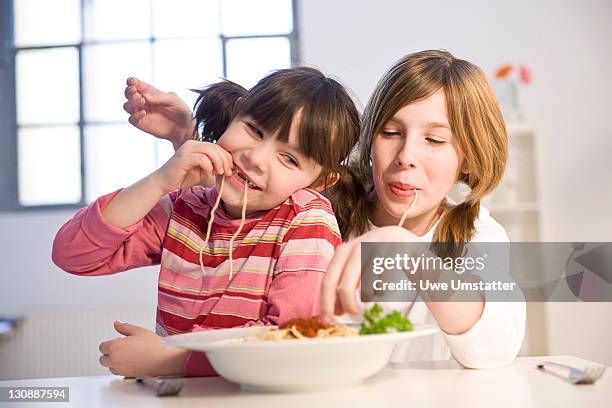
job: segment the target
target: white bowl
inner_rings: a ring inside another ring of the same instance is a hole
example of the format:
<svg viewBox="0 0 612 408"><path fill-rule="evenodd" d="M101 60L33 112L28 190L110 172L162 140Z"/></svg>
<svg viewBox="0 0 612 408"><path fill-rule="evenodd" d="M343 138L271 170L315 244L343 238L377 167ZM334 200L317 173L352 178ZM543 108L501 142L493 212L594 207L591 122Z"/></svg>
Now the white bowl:
<svg viewBox="0 0 612 408"><path fill-rule="evenodd" d="M404 332L347 337L278 341L246 342L242 340L245 335L258 334L273 328L275 326L226 329L189 333L166 337L161 342L188 349L205 352L211 364L220 375L250 391L286 392L347 387L358 383L381 370L387 363L396 344L413 338L430 335L440 330L436 325L416 324L411 332Z"/></svg>

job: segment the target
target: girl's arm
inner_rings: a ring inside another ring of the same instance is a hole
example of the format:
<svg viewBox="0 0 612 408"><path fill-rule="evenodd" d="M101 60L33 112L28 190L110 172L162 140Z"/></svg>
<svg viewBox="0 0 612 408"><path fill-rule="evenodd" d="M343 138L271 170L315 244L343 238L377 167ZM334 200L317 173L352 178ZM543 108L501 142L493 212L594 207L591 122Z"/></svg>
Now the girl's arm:
<svg viewBox="0 0 612 408"><path fill-rule="evenodd" d="M164 189L156 177L156 173L152 173L134 184L122 190L111 199L101 210L101 215L108 224L123 229L140 221L149 213L165 194L170 191L164 191Z"/></svg>
<svg viewBox="0 0 612 408"><path fill-rule="evenodd" d="M53 243L52 256L53 262L62 269L73 274L92 276L111 274L133 268L156 264L160 264L162 244L169 218L172 205L171 196L166 196L140 221L126 228L118 228L108 223L102 215L101 209L119 193L115 192L99 198L87 207L78 211L75 216L63 225L56 235Z"/></svg>
<svg viewBox="0 0 612 408"><path fill-rule="evenodd" d="M63 269L72 273L95 275L114 273L135 267L159 263L163 238L166 230L172 205L168 199L160 201L168 192L198 184L213 174L231 174L231 155L219 146L215 144L191 141L183 146L166 164L156 171L133 185L117 193L100 198L87 208L79 211L76 216L62 227L54 240L52 257L54 262Z"/></svg>
<svg viewBox="0 0 612 408"><path fill-rule="evenodd" d="M515 294L507 296L508 301L490 300L485 300L482 312L478 319L470 329L465 332L457 334L444 334L446 342L456 360L467 368L488 368L504 366L511 363L518 354L524 339L526 320L526 305L524 301L517 301ZM503 227L493 219L485 208L481 207L481 212L476 223L476 232L470 243L484 242L482 243L500 242L509 243L509 239ZM442 312L447 316L452 316L454 312L447 310L437 310L438 314Z"/></svg>
<svg viewBox="0 0 612 408"><path fill-rule="evenodd" d="M452 353L459 362L468 368L483 368L503 366L511 362L517 355L523 340L525 327L525 304L521 302L512 302L510 298L508 302L439 302L425 301L428 307L438 323ZM389 226L370 231L363 235L338 247L323 281L321 297L321 313L325 320L331 320L334 314L350 313L355 314L359 311L356 303L355 292L359 285L361 269L360 243L365 241L378 242L411 242L416 240L410 232L402 228ZM480 241L491 242L499 240L504 237L503 228L496 223L495 231L483 235ZM486 228L479 224L480 231ZM498 229L503 233L501 238Z"/></svg>

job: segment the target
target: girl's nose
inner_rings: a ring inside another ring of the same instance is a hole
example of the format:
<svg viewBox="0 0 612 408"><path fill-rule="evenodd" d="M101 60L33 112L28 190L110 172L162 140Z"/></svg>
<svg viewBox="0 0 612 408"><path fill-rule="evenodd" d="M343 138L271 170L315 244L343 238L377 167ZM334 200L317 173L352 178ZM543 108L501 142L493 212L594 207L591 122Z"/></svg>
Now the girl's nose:
<svg viewBox="0 0 612 408"><path fill-rule="evenodd" d="M419 155L420 155L418 143L416 142L416 138L408 137L408 136L404 138L404 142L401 146L397 153L394 161L396 165L402 168L406 168L415 167L419 160Z"/></svg>
<svg viewBox="0 0 612 408"><path fill-rule="evenodd" d="M246 160L246 164L252 169L258 172L264 172L268 163L270 159L270 153L268 147L265 143L262 143L257 146L255 146L245 150L243 155Z"/></svg>

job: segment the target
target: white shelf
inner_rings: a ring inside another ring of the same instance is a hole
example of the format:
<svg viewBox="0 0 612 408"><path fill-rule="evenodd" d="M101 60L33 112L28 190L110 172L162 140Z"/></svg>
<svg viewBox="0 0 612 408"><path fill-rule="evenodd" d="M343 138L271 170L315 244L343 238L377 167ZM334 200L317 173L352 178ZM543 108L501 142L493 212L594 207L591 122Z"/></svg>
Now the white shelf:
<svg viewBox="0 0 612 408"><path fill-rule="evenodd" d="M483 205L488 208L491 214L506 230L511 240L516 242L529 241L540 241L540 210L538 186L538 178L536 172L536 130L532 125L526 122L508 122L507 126L509 143L509 154L505 174L498 187L487 197L483 201Z"/></svg>

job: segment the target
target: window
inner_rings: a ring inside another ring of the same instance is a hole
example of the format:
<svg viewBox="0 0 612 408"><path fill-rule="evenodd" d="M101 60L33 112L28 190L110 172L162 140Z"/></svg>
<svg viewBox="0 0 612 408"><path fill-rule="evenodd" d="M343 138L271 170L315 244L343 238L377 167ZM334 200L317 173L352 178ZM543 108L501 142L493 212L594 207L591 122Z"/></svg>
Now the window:
<svg viewBox="0 0 612 408"><path fill-rule="evenodd" d="M193 105L196 95L188 89L201 87L225 77L248 88L270 70L297 64L297 31L295 25L295 0L53 0L0 1L0 39L3 43L0 77L0 89L5 97L0 103L0 127L2 142L0 188L0 210L81 206L103 194L132 183L159 167L173 153L171 144L143 133L128 124L122 106L126 77L133 76L151 82L161 89L175 91L189 104Z"/></svg>

